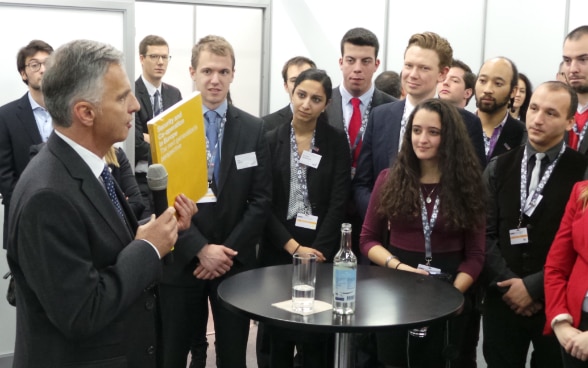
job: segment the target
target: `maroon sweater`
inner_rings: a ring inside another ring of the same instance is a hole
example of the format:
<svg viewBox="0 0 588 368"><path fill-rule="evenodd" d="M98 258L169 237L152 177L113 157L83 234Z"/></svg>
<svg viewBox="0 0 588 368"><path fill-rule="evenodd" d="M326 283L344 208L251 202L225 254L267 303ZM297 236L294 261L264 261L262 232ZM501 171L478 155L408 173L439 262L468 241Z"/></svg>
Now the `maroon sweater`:
<svg viewBox="0 0 588 368"><path fill-rule="evenodd" d="M445 228L445 220L441 203L438 217L431 235L431 246L433 257L432 266L435 266L435 255L462 253L463 259L458 267L457 272L464 272L469 275L475 280L481 272L484 263L485 249L485 226L480 226L466 231L462 230L449 230ZM388 246L380 241L389 220L376 213L381 194L381 188L385 182L389 169L385 169L380 173L375 183L362 229L360 240L360 247L362 254L367 255L370 249L376 245ZM421 216L415 219L399 220L390 221L390 232L389 243L394 247L411 252L422 252L422 263L425 264L425 244ZM426 206L429 219L433 211L434 199L441 188L437 187L431 197L433 201Z"/></svg>

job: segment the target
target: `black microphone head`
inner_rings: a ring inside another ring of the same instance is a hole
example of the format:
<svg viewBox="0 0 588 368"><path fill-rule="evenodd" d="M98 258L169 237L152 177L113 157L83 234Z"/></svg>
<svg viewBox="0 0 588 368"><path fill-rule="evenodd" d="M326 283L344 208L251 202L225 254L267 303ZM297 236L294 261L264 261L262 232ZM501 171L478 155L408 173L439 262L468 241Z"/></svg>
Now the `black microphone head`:
<svg viewBox="0 0 588 368"><path fill-rule="evenodd" d="M153 164L148 167L148 171L146 176L149 189L153 191L167 190L168 179L168 175L167 171L163 165L159 164Z"/></svg>

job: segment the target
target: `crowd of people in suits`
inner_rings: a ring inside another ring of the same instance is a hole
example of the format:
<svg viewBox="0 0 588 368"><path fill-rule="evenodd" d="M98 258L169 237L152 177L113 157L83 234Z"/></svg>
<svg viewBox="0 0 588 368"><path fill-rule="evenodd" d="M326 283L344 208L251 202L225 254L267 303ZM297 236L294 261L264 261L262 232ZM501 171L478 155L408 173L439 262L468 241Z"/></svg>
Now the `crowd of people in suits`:
<svg viewBox="0 0 588 368"><path fill-rule="evenodd" d="M566 36L557 80L540 83L534 91L530 81L506 56L485 60L476 76L469 66L455 58L450 43L434 32L414 33L407 42L401 74L385 73L375 83L371 80L380 66L378 37L366 28L352 28L341 38L341 85L333 87L330 77L306 56L296 56L286 62L281 73L290 104L260 119L238 108L229 98L236 57L230 42L214 34L201 39L193 46L189 74L202 98L205 129L208 193L196 203L180 194L167 211L156 217L145 173L152 162L147 122L183 98L178 89L162 81L170 59L168 42L156 35L145 36L138 47L142 71L133 93L118 50L99 42L78 39L56 49L37 39L19 50L16 66L29 91L23 97L0 108L0 188L5 209L4 245L16 288L17 328L14 367L48 366L153 367L206 367L208 305L214 320L217 367L245 367L250 320L226 309L217 299L218 286L225 278L251 268L290 263L295 252L314 253L319 262L331 262L338 247L341 222L354 224L353 249L363 263L440 278L462 292L466 304L458 316L429 326L424 337L403 329L363 336L354 356L358 367L476 367L476 349L483 321L483 351L488 367L524 367L532 342L531 367L588 367L588 295L585 209L588 204L586 122L588 118L588 26L579 27ZM309 334L260 323L256 347L258 367L327 367L333 365L333 340L330 334ZM135 116L135 162L113 145L127 137ZM160 262L174 248L174 262ZM475 98L476 114L464 109ZM237 160L244 155L256 160Z"/></svg>

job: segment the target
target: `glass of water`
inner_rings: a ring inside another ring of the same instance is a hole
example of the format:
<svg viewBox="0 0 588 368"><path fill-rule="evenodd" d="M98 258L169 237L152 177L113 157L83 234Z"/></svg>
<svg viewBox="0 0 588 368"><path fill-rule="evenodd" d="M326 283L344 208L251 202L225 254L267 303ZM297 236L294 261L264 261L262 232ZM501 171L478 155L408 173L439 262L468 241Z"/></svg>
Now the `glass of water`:
<svg viewBox="0 0 588 368"><path fill-rule="evenodd" d="M317 258L315 254L303 253L297 253L293 255L292 293L292 310L296 312L311 312L313 308L315 296L316 268Z"/></svg>

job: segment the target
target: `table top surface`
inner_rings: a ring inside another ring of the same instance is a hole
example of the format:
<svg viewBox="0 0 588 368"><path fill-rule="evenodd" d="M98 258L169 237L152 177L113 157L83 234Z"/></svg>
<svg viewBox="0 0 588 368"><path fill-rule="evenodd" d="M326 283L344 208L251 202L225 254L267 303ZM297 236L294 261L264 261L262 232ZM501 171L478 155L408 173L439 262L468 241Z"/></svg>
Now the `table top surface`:
<svg viewBox="0 0 588 368"><path fill-rule="evenodd" d="M275 307L271 304L291 299L292 265L283 265L255 269L243 272L228 278L221 283L218 289L219 299L227 308L255 320L283 327L309 331L336 332L359 332L363 330L382 330L394 327L407 327L425 325L429 322L454 315L460 310L463 304L463 295L449 283L414 273L394 270L376 266L358 265L355 314L346 316L337 315L331 310L304 316ZM315 299L332 304L332 264L318 264L315 294Z"/></svg>

